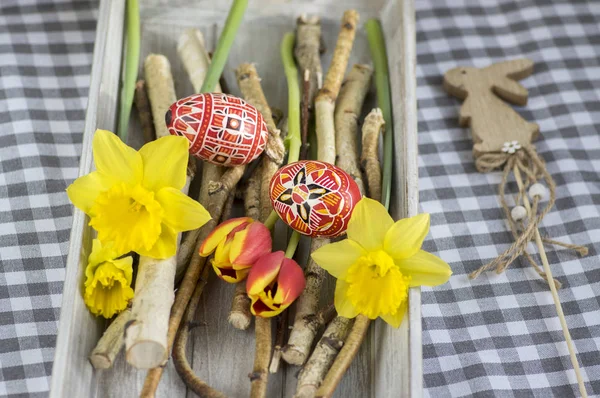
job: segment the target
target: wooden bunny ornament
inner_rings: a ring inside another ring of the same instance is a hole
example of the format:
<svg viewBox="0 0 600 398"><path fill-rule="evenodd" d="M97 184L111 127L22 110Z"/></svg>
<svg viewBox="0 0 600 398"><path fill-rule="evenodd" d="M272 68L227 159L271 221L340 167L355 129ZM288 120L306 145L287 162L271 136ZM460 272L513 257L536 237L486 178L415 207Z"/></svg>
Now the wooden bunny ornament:
<svg viewBox="0 0 600 398"><path fill-rule="evenodd" d="M505 103L502 99L511 103L524 106L527 102L528 91L516 81L531 75L533 71L533 62L527 59L517 59L494 64L485 68L459 67L449 70L444 76L444 88L450 94L464 100L459 115L459 122L462 127L470 126L472 132L474 144L473 150L475 158L487 153L494 153L501 152L505 143L517 142L524 147L530 145L533 140L537 138L539 131L539 125L525 120L510 106Z"/></svg>

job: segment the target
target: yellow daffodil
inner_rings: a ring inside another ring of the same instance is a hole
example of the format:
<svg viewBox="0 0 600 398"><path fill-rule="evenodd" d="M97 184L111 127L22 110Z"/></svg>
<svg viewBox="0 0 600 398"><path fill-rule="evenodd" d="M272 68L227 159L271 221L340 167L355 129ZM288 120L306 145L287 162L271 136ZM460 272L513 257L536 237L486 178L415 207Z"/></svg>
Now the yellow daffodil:
<svg viewBox="0 0 600 398"><path fill-rule="evenodd" d="M347 231L348 239L323 246L312 254L313 260L337 279L334 302L338 314L348 318L355 318L359 313L373 320L379 317L394 327L400 327L407 306L408 288L421 285L434 286L445 283L452 273L449 265L439 258L422 250L422 243L429 230L429 214L422 214L395 222L381 203L364 197L356 206L352 214Z"/></svg>
<svg viewBox="0 0 600 398"><path fill-rule="evenodd" d="M109 318L122 311L127 307L128 303L134 296L134 292L130 285L132 281L132 256L118 258L120 253L116 250L112 242L104 245L100 241L96 239L93 243L92 251L88 259L88 263L85 271L86 279L85 283L84 300L86 305L93 314Z"/></svg>
<svg viewBox="0 0 600 398"><path fill-rule="evenodd" d="M143 146L138 152L124 144L117 136L107 130L97 130L93 139L93 153L96 171L75 180L67 189L67 194L74 205L90 216L90 224L98 233L98 238L103 242L113 241L116 250L121 253L133 251L145 256L161 259L175 255L177 233L198 228L206 223L210 218L208 212L197 202L182 193L181 190L185 183L188 158L188 142L185 138L177 136L164 137Z"/></svg>

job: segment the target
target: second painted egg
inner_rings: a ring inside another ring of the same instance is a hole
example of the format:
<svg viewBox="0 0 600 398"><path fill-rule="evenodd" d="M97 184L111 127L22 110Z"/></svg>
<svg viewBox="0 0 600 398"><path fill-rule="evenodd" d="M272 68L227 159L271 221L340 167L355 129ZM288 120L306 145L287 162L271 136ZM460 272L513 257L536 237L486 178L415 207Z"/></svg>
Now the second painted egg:
<svg viewBox="0 0 600 398"><path fill-rule="evenodd" d="M270 184L270 197L274 209L286 224L300 233L314 237L337 237L346 231L350 217L355 206L362 197L359 188L351 176L338 167L324 162L307 160L292 163L281 168L274 175Z"/></svg>
<svg viewBox="0 0 600 398"><path fill-rule="evenodd" d="M187 138L190 144L190 153L203 160L222 166L236 166L249 163L258 157L264 150L266 145L268 134L266 125L260 112L254 107L242 99L229 95L218 93L207 93L194 95L181 99L171 105L165 116L165 120L170 133Z"/></svg>

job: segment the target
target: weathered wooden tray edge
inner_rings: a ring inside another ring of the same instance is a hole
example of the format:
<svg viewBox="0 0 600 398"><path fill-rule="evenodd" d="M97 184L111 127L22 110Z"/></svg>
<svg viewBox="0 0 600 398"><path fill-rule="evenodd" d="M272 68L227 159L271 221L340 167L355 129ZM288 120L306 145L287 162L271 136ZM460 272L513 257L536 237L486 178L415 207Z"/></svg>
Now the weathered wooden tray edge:
<svg viewBox="0 0 600 398"><path fill-rule="evenodd" d="M415 215L418 211L418 161L416 82L416 43L414 1L410 0L391 0L382 9L381 16L384 26L393 27L392 31L385 30L392 91L394 126L394 150L397 155L394 161L394 185L397 191L392 203L392 213L395 218ZM87 356L102 333L105 323L90 315L81 299L82 264L91 244L91 234L87 225L87 217L80 210L74 209L69 253L67 260L61 314L49 397L94 397L96 393L96 374L87 360ZM100 3L99 14L79 174L84 175L92 170L91 140L96 128L114 129L116 119L123 35L124 1L105 1ZM369 365L375 370L372 375L372 396L386 396L386 392L402 392L401 396L420 397L422 393L421 297L419 288L411 288L409 294L409 319L396 331L377 321L372 328L369 338L387 351L384 357L374 349Z"/></svg>

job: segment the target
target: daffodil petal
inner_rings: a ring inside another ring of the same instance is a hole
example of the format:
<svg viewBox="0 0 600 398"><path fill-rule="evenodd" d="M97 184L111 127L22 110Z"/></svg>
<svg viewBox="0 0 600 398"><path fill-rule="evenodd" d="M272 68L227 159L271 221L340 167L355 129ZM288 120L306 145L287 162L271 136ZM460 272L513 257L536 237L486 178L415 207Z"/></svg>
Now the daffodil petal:
<svg viewBox="0 0 600 398"><path fill-rule="evenodd" d="M126 257L115 260L112 260L112 264L118 269L124 272L123 273L128 285L130 285L132 281L133 269L132 270L133 259L130 255Z"/></svg>
<svg viewBox="0 0 600 398"><path fill-rule="evenodd" d="M407 304L408 300L404 300L400 306L394 314L386 314L380 316L384 321L394 328L398 328L401 324L404 318L407 311Z"/></svg>
<svg viewBox="0 0 600 398"><path fill-rule="evenodd" d="M106 130L96 130L93 139L93 152L94 162L98 171L108 176L131 185L135 185L141 182L143 177L143 167L142 158L140 154L132 148L123 143L116 135Z"/></svg>
<svg viewBox="0 0 600 398"><path fill-rule="evenodd" d="M114 180L97 171L95 171L78 178L67 188L67 194L74 206L82 210L84 212L88 214L95 200L101 192L106 191L110 188Z"/></svg>
<svg viewBox="0 0 600 398"><path fill-rule="evenodd" d="M347 293L349 285L339 278L336 283L335 293L334 298L334 304L338 315L348 318L353 318L357 316L358 312L347 296Z"/></svg>
<svg viewBox="0 0 600 398"><path fill-rule="evenodd" d="M171 187L166 187L159 190L156 195L156 199L161 205L164 211L163 222L177 232L192 230L199 228L211 219L209 212L199 203L176 189Z"/></svg>
<svg viewBox="0 0 600 398"><path fill-rule="evenodd" d="M447 282L452 274L452 270L448 264L438 257L420 249L416 254L411 257L395 262L404 276L410 276L410 286L436 286Z"/></svg>
<svg viewBox="0 0 600 398"><path fill-rule="evenodd" d="M392 218L382 204L372 199L364 198L358 202L353 211L348 227L347 232L348 238L358 243L365 249L369 251L373 251L383 248L384 240L386 233L392 226L394 222Z"/></svg>
<svg viewBox="0 0 600 398"><path fill-rule="evenodd" d="M205 257L211 254L217 247L221 241L226 238L228 234L238 227L244 224L248 224L254 221L249 217L241 217L237 218L230 219L218 225L206 238L203 242L201 246L199 251L201 256Z"/></svg>
<svg viewBox="0 0 600 398"><path fill-rule="evenodd" d="M359 258L367 253L359 244L349 239L346 239L341 241L325 245L313 252L311 256L314 261L322 268L328 271L333 277L340 279L344 279L346 276L348 268L359 259Z"/></svg>
<svg viewBox="0 0 600 398"><path fill-rule="evenodd" d="M154 245L149 251L142 247L137 250L138 254L149 257L157 259L165 259L175 255L177 246L177 233L167 225L163 224L162 223L161 234Z"/></svg>
<svg viewBox="0 0 600 398"><path fill-rule="evenodd" d="M142 157L144 170L143 181L143 186L151 190L157 191L165 187L171 187L177 190L181 190L185 184L187 167L189 154L188 149L189 144L186 138L179 136L166 136L150 142L146 144L140 149L139 153Z"/></svg>
<svg viewBox="0 0 600 398"><path fill-rule="evenodd" d="M429 231L430 221L430 216L426 212L413 217L397 221L393 225L386 233L384 241L384 250L394 258L399 260L411 257L419 251L425 238Z"/></svg>

